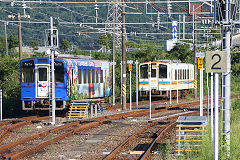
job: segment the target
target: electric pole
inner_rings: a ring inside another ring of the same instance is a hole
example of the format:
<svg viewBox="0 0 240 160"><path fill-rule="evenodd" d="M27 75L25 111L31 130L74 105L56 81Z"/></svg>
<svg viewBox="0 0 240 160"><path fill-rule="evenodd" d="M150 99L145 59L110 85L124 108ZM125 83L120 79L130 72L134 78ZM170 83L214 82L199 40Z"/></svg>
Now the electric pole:
<svg viewBox="0 0 240 160"><path fill-rule="evenodd" d="M122 72L122 88L123 92L122 96L123 101L122 108L124 110L126 110L126 36L125 19L125 7L124 0L122 0L122 61L123 65Z"/></svg>
<svg viewBox="0 0 240 160"><path fill-rule="evenodd" d="M21 16L19 12L18 14L18 31L19 45L19 59L21 59L22 55L22 41L21 28Z"/></svg>
<svg viewBox="0 0 240 160"><path fill-rule="evenodd" d="M225 0L225 11L221 11L224 12L225 12L225 14L223 26L223 37L225 40L223 46L223 50L226 51L227 51L227 72L224 73L223 78L223 96L222 98L224 99L223 104L223 137L224 143L226 146L227 154L229 158L230 156L230 134L231 130L230 127L231 107L231 29L232 23L231 23L233 16L230 11L234 9L230 7L232 6L231 2L233 2L229 0Z"/></svg>
<svg viewBox="0 0 240 160"><path fill-rule="evenodd" d="M115 59L115 24L113 24L113 43L112 48L113 46L112 50L113 56L113 105L115 105L115 62L116 64Z"/></svg>
<svg viewBox="0 0 240 160"><path fill-rule="evenodd" d="M54 39L53 34L54 36L53 21L53 17L50 17L50 34L51 38L50 36L51 43L50 41L51 45L51 69L50 67L51 73L51 86L50 90L51 89L50 93L51 95L50 94L51 103L50 101L52 108L52 122L51 120L52 125L55 125L55 109L56 105L55 100L55 83L54 62L55 50L54 43Z"/></svg>
<svg viewBox="0 0 240 160"><path fill-rule="evenodd" d="M7 35L7 25L6 27L7 23L6 21L5 24L5 40L6 52L7 56L8 54L8 48Z"/></svg>
<svg viewBox="0 0 240 160"><path fill-rule="evenodd" d="M196 59L197 45L196 47L197 43L197 40L196 35L197 37L196 32L196 25L195 21L196 19L196 15L194 9L194 5L193 8L193 13L192 11L193 17L193 32L194 32L193 34L194 38L193 36L194 46L194 80L197 81L197 57ZM194 97L197 98L197 88L195 88L194 91Z"/></svg>

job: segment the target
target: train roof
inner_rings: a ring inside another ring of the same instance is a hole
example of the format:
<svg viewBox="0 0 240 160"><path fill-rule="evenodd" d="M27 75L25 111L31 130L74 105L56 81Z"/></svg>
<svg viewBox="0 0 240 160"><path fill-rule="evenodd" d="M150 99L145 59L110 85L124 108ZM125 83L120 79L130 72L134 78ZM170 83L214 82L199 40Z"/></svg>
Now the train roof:
<svg viewBox="0 0 240 160"><path fill-rule="evenodd" d="M174 64L178 64L176 63L181 64L192 64L190 63L182 63L181 60L171 60L164 59L160 60L156 60L152 61L151 62L152 63L167 64L171 63ZM142 63L139 64L149 64L150 62L142 62Z"/></svg>
<svg viewBox="0 0 240 160"><path fill-rule="evenodd" d="M85 61L100 62L109 62L106 60L98 60L92 59L92 58L91 56L77 55L78 56L73 55L71 56L59 56L54 59L57 60L68 60L81 61ZM49 59L48 55L47 57L34 57L22 59L21 62L22 60L26 61L24 60L40 59Z"/></svg>

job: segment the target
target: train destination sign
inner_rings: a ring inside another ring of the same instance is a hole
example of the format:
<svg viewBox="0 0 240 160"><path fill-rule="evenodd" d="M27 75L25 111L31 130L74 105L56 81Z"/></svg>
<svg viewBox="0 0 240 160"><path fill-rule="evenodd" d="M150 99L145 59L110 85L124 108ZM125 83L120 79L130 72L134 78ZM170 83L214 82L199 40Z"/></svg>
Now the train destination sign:
<svg viewBox="0 0 240 160"><path fill-rule="evenodd" d="M219 72L217 73L226 72L227 70L227 52L225 51L207 51L206 54L206 72Z"/></svg>

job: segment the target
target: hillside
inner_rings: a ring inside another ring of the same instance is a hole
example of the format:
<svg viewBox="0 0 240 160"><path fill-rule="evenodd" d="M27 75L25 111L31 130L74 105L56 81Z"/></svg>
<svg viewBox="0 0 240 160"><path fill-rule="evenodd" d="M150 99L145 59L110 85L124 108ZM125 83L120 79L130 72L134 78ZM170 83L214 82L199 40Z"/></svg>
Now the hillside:
<svg viewBox="0 0 240 160"><path fill-rule="evenodd" d="M59 31L59 36L60 42L63 38L68 40L72 46L82 49L99 49L100 47L98 41L99 36L105 32L105 25L101 24L107 21L108 9L108 4L99 4L98 8L98 24L84 25L84 23L96 23L96 12L94 4L51 4L25 3L26 7L25 11L26 15L30 15L30 19L22 17L21 20L31 22L38 22L37 24L27 23L22 23L22 27L23 45L29 45L30 40L37 40L40 46L44 46L45 30L49 28L49 25L45 23L48 22L51 15L59 21L57 27ZM171 21L175 19L179 20L179 15L172 14L172 17L166 15L167 11L166 3L162 3L158 4L148 4L148 12L156 13L158 12L164 13L159 16L160 21L159 30L157 24L157 14L152 15L140 14L136 15L128 14L126 16L126 23L143 23L141 24L136 24L126 25L127 34L127 39L137 42L146 41L144 42L152 41L161 43L165 40L171 38L170 34L171 32ZM23 3L17 3L1 2L0 7L0 18L2 22L5 21L17 20L17 13L24 15ZM126 7L126 12L144 13L146 7L142 4L134 4L128 3ZM184 12L188 7L186 4L182 3L177 4L173 3L171 12ZM8 35L12 34L17 36L18 27L17 23L9 23L7 26L7 31ZM191 24L186 26L186 30L185 32L190 34L185 38L191 38L192 28ZM4 36L4 25L1 23L0 35ZM14 19L7 18L10 15L15 15ZM187 16L186 21L191 20L191 16ZM88 0L82 0L81 2L83 2ZM146 34L148 33L155 33L153 34ZM68 24L62 24L64 23L70 23ZM137 32L137 35L133 34Z"/></svg>

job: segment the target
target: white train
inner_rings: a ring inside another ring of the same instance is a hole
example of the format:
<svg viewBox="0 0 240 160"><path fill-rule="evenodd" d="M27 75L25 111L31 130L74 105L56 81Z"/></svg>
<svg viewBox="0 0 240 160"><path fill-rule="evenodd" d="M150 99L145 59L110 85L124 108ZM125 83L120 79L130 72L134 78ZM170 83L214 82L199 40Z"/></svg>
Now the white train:
<svg viewBox="0 0 240 160"><path fill-rule="evenodd" d="M178 89L179 96L185 96L188 94L189 90L194 89L194 66L193 64L185 63L181 63L180 61L170 60L155 60L157 61L150 62L140 63L139 68L140 75L139 80L139 86L140 96L145 97L149 96L149 84L150 82L151 91L151 95L154 97L170 97L170 91L171 89L171 94L173 98L177 96L177 91Z"/></svg>

